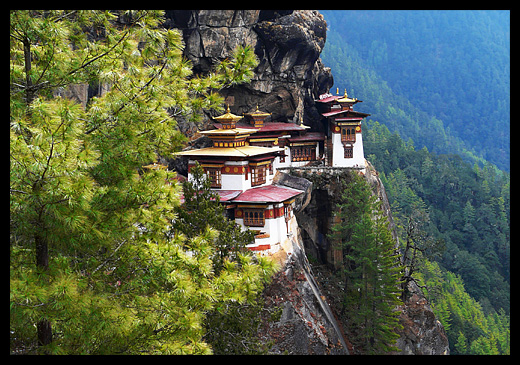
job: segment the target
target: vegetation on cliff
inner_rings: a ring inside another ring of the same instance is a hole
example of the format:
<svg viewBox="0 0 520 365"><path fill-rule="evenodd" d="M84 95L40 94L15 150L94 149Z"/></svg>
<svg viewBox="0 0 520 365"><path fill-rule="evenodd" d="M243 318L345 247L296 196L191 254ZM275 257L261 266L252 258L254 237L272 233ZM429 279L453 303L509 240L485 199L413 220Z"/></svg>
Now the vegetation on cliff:
<svg viewBox="0 0 520 365"><path fill-rule="evenodd" d="M177 183L165 184L174 174L160 169L138 170L161 154L174 152L185 137L176 128L176 116L196 120L202 107L221 109L223 99L216 93L221 88L247 80L257 62L251 50L240 47L232 57L207 76L192 77L190 64L183 59L181 38L178 31L161 29L162 11L133 11L114 13L99 11L30 11L10 12L10 347L12 353L94 354L209 353L212 348L203 340L206 314L229 302L243 303L262 289L262 282L272 274L267 263L239 255L234 261L224 257L217 268L213 260L221 231L216 227L202 227L194 234L172 233L171 222L176 219L175 209L179 204L180 189ZM110 86L109 90L92 98L84 109L76 102L58 96L66 86L85 83L94 89L100 85Z"/></svg>
<svg viewBox="0 0 520 365"><path fill-rule="evenodd" d="M395 346L395 340L400 336L394 331L400 326L397 318L399 314L395 308L402 303L399 298L402 294L399 289L400 285L401 267L398 253L395 247L395 243L389 231L387 218L381 213L381 202L377 200L365 179L356 174L350 174L350 182L343 181L343 189L340 200L336 204L338 222L332 226L330 237L336 249L342 252L342 266L336 273L345 283L343 290L342 319L350 334L349 339L354 345L357 351L367 354L382 354L398 350Z"/></svg>
<svg viewBox="0 0 520 365"><path fill-rule="evenodd" d="M412 240L418 248L414 266L419 284L426 286L426 292L433 305L435 313L446 329L452 354L465 353L477 354L483 352L509 354L510 267L510 173L498 171L489 164L482 169L476 165L472 166L456 155L438 155L431 153L425 148L416 151L413 145L402 140L399 135L390 133L387 127L371 121L363 131L366 151L369 159L377 169L385 186L402 243Z"/></svg>

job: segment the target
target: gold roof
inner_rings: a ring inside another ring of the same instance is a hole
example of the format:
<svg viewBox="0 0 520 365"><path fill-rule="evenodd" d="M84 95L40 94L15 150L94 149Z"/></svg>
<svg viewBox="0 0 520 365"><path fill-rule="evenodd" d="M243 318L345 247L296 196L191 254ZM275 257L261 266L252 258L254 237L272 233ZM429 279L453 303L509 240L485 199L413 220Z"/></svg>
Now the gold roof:
<svg viewBox="0 0 520 365"><path fill-rule="evenodd" d="M266 117L271 115L271 113L267 113L265 112L259 111L259 107L257 103L256 110L253 112L249 113L245 113L245 115L252 116L262 116Z"/></svg>
<svg viewBox="0 0 520 365"><path fill-rule="evenodd" d="M213 119L218 121L221 122L230 122L235 121L235 122L243 118L242 117L231 113L229 107L229 105L227 105L227 109L225 114L221 115L222 116L213 117Z"/></svg>
<svg viewBox="0 0 520 365"><path fill-rule="evenodd" d="M256 130L254 129L242 128L235 128L231 129L218 129L206 131L203 131L199 132L200 134L207 135L210 137L213 136L235 136L246 135L251 134L256 132Z"/></svg>
<svg viewBox="0 0 520 365"><path fill-rule="evenodd" d="M344 97L340 99L337 99L337 102L355 102L358 100L355 98L353 99L348 97L346 89L345 88Z"/></svg>
<svg viewBox="0 0 520 365"><path fill-rule="evenodd" d="M252 146L243 146L241 147L225 148L215 147L211 147L194 150L184 151L175 153L176 156L212 156L235 157L249 157L264 154L282 151L285 149L281 148L264 147Z"/></svg>

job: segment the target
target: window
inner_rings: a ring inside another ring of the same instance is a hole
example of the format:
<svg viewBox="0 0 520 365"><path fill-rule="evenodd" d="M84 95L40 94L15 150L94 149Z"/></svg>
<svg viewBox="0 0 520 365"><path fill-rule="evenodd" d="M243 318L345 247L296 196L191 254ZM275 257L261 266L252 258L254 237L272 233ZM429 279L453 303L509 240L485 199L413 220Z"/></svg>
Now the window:
<svg viewBox="0 0 520 365"><path fill-rule="evenodd" d="M255 167L251 167L251 174L252 178L251 185L254 186L260 185L265 183L266 181L266 167L264 166L253 166Z"/></svg>
<svg viewBox="0 0 520 365"><path fill-rule="evenodd" d="M346 141L350 141L355 142L356 138L355 127L352 127L348 126L350 127L343 127L341 130L341 140L342 142Z"/></svg>
<svg viewBox="0 0 520 365"><path fill-rule="evenodd" d="M291 161L308 161L315 160L316 158L316 151L315 146L299 146L297 147L292 147L291 150Z"/></svg>
<svg viewBox="0 0 520 365"><path fill-rule="evenodd" d="M211 183L211 187L214 188L221 188L221 169L219 168L211 168L205 167L204 170L207 176Z"/></svg>
<svg viewBox="0 0 520 365"><path fill-rule="evenodd" d="M290 220L292 208L292 205L290 204L284 204L284 214L285 220L286 222Z"/></svg>
<svg viewBox="0 0 520 365"><path fill-rule="evenodd" d="M344 158L353 158L353 147L350 145L345 145L344 148Z"/></svg>
<svg viewBox="0 0 520 365"><path fill-rule="evenodd" d="M264 210L262 209L244 209L244 225L248 226L252 226L263 227L265 224Z"/></svg>

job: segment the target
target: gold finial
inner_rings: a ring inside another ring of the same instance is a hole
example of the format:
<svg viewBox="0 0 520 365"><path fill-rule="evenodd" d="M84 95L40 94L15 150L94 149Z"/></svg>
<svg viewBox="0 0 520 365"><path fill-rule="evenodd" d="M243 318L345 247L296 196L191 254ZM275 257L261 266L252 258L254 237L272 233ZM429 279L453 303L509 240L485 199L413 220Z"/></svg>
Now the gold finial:
<svg viewBox="0 0 520 365"><path fill-rule="evenodd" d="M256 111L259 111L259 107L258 102L256 106Z"/></svg>
<svg viewBox="0 0 520 365"><path fill-rule="evenodd" d="M345 99L348 95L347 96L347 91L345 87L344 94Z"/></svg>
<svg viewBox="0 0 520 365"><path fill-rule="evenodd" d="M226 112L229 113L230 113L230 111L229 104L226 104L227 108Z"/></svg>
<svg viewBox="0 0 520 365"><path fill-rule="evenodd" d="M339 87L337 87L336 94L339 95Z"/></svg>

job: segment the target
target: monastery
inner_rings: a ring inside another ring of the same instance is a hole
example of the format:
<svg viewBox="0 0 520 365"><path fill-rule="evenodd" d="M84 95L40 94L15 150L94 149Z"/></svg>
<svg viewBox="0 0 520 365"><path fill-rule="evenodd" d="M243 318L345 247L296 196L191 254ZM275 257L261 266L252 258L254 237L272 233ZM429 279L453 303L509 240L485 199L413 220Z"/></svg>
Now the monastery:
<svg viewBox="0 0 520 365"><path fill-rule="evenodd" d="M272 183L277 169L285 167L301 167L309 165L364 169L365 165L361 129L361 122L368 114L353 111L353 105L361 101L347 97L346 91L343 95L322 94L315 102L322 116L325 133L308 131L310 127L300 124L268 121L270 114L257 110L240 116L232 114L228 106L225 114L213 118L215 129L201 132L212 140L213 147L178 152L175 156L188 156L188 179L192 179L189 170L198 163L202 166L213 190L220 196L220 203L225 205L228 218L232 219L244 229L255 231L255 242L247 247L262 254L274 254L294 234L297 226L293 211L295 200L303 191Z"/></svg>

